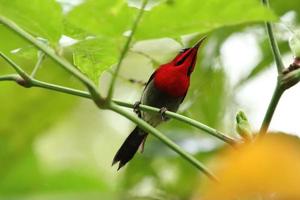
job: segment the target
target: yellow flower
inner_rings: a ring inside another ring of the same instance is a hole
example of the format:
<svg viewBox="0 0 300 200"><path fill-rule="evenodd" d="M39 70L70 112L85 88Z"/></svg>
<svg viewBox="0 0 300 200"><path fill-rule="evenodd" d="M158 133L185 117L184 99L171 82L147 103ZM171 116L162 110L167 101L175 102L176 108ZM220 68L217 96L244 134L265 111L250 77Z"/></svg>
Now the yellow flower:
<svg viewBox="0 0 300 200"><path fill-rule="evenodd" d="M283 134L269 134L262 139L250 144L246 144L234 150L225 150L214 162L216 166L215 172L221 183L212 183L207 181L205 185L200 199L211 200L296 200L300 200L300 141L297 137Z"/></svg>

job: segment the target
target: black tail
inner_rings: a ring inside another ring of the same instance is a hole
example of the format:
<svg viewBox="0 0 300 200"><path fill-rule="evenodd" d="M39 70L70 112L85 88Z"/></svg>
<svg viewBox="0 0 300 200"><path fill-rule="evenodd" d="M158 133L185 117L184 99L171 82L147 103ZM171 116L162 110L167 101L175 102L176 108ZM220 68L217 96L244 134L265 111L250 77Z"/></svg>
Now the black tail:
<svg viewBox="0 0 300 200"><path fill-rule="evenodd" d="M116 154L113 160L112 165L113 165L118 162L119 162L119 165L118 170L131 160L137 151L139 147L143 143L147 136L147 133L144 132L137 127L136 127L126 139Z"/></svg>

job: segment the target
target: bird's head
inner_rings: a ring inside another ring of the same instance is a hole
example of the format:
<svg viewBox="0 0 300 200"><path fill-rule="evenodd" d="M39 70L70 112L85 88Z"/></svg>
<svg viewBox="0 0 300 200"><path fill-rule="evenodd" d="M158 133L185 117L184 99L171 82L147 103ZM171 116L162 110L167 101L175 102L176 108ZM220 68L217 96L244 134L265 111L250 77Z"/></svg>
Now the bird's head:
<svg viewBox="0 0 300 200"><path fill-rule="evenodd" d="M194 69L196 62L198 49L206 37L202 37L193 47L184 49L180 52L178 54L175 58L168 63L161 65L156 71L154 77L154 83L157 88L166 93L172 96L177 97L181 97L185 95L189 87L190 76Z"/></svg>
<svg viewBox="0 0 300 200"><path fill-rule="evenodd" d="M197 53L199 48L203 42L206 38L207 37L202 37L193 47L189 48L185 48L181 50L178 54L169 64L174 67L179 67L177 68L187 73L188 76L190 76L194 69L196 63L197 57Z"/></svg>

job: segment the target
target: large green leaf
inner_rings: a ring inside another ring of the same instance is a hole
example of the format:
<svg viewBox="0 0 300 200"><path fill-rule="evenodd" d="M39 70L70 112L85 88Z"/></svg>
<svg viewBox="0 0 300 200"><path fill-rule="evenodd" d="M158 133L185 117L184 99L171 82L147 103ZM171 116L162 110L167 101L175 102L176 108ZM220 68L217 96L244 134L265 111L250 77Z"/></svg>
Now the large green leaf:
<svg viewBox="0 0 300 200"><path fill-rule="evenodd" d="M226 26L252 22L257 22L267 20L276 20L276 16L271 11L264 7L256 0L246 0L242 1L236 0L227 1L219 0L211 0L201 1L187 0L183 1L175 0L170 1L166 1L155 7L150 11L145 12L144 16L136 34L137 38L154 38L166 36L171 36L175 37L194 32L208 32L218 28ZM130 8L122 1L118 0L113 2L105 1L90 0L85 3L77 7L68 14L67 18L72 24L84 29L92 34L96 34L112 36L120 36L129 29L133 19L136 14L136 10Z"/></svg>
<svg viewBox="0 0 300 200"><path fill-rule="evenodd" d="M219 0L195 1L190 0L182 1L177 1L167 1L155 7L150 11L146 11L141 23L135 36L139 39L163 37L179 37L180 35L195 32L208 32L224 26L235 25L250 22L256 22L266 20L276 20L275 15L269 10L260 5L258 1L254 0L244 0L246 1L233 0L228 2ZM65 32L70 36L78 39L78 35L94 35L109 41L103 42L101 39L85 41L82 45L78 45L74 54L74 63L80 70L96 82L101 73L116 61L117 55L117 48L121 43L124 33L129 30L138 10L133 8L129 8L123 0L107 1L89 0L84 3L74 8L66 17L66 30L77 30ZM129 5L137 7L140 1L129 1ZM97 52L98 50L103 52Z"/></svg>
<svg viewBox="0 0 300 200"><path fill-rule="evenodd" d="M78 43L73 46L73 55L74 65L78 67L79 69L96 83L98 83L98 79L102 72L108 68L115 60L117 56L117 51L113 43L113 40L101 38L94 38L90 39L84 40Z"/></svg>
<svg viewBox="0 0 300 200"><path fill-rule="evenodd" d="M183 34L187 34L193 32L205 33L221 27L240 24L242 23L257 22L265 20L276 20L276 18L272 12L264 7L256 0L242 0L244 1L236 0L227 1L219 0L208 0L204 1L184 0L186 1L172 0L174 1L169 1L156 7L150 12L145 13L142 24L140 26L137 35L140 38L158 37L167 36L179 36Z"/></svg>
<svg viewBox="0 0 300 200"><path fill-rule="evenodd" d="M298 19L298 23L300 20L300 1L294 0L283 1L281 0L273 0L269 3L271 4L271 8L279 15L282 15L289 11L295 11L297 16L296 16Z"/></svg>
<svg viewBox="0 0 300 200"><path fill-rule="evenodd" d="M62 22L62 13L61 9L59 5L56 1L52 0L0 0L0 13L5 16L12 20L21 26L34 35L42 37L47 39L53 44L57 43L61 36L63 27Z"/></svg>
<svg viewBox="0 0 300 200"><path fill-rule="evenodd" d="M123 32L127 31L134 19L135 9L129 9L125 2L122 0L107 1L91 0L87 0L86 2L74 8L71 12L67 14L66 19L69 24L69 26L72 25L78 29L81 29L93 35L105 35L111 37L118 37L122 36Z"/></svg>

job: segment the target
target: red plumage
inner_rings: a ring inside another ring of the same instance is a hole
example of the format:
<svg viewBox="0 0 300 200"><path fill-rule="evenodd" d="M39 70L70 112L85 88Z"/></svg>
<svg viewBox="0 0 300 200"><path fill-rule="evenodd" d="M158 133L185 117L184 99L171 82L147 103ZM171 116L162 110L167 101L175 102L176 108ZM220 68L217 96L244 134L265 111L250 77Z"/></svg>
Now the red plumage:
<svg viewBox="0 0 300 200"><path fill-rule="evenodd" d="M196 45L196 46L192 48L186 49L181 53L176 56L172 61L166 64L160 66L156 71L154 75L154 83L157 88L158 89L166 93L171 96L178 97L185 96L188 90L190 81L190 76L194 69L196 62L197 52L200 45Z"/></svg>
<svg viewBox="0 0 300 200"><path fill-rule="evenodd" d="M170 64L166 64L166 65L161 66L156 72L154 76L154 83L155 87L163 92L164 92L169 95L174 97L178 97L185 96L189 87L190 79L183 70L179 68L175 68L171 65Z"/></svg>

